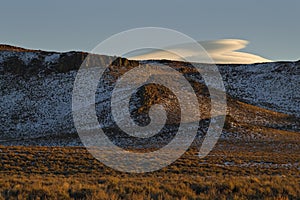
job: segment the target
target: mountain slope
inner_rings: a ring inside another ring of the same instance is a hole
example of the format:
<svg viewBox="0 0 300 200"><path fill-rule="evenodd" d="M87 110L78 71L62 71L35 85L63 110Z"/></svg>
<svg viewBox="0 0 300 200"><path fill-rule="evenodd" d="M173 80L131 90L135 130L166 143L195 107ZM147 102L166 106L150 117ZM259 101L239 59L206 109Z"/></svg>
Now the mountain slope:
<svg viewBox="0 0 300 200"><path fill-rule="evenodd" d="M81 145L74 126L72 115L72 93L74 81L78 70L88 53L80 52L71 52L63 53L28 50L22 48L0 45L0 93L1 97L0 106L0 144L51 145ZM300 62L279 62L272 63L245 65L217 65L224 80L228 98L228 110L223 138L245 139L253 136L262 137L272 137L272 133L266 134L271 132L294 136L295 132L299 133L299 104L300 96L298 88L300 77ZM209 118L210 102L209 95L201 77L195 74L195 69L191 68L189 64L183 62L167 61L141 61L141 63L157 66L164 64L172 67L183 73L185 77L193 86L197 93L204 125ZM135 117L146 116L150 106L161 101L150 99L159 96L163 93L168 94L165 90L158 90L153 86L149 85L133 99L134 104L142 108L133 112ZM115 82L116 78L139 64L139 62L112 57L95 55L97 61L111 60L112 64L107 73L107 77L111 83ZM110 98L112 86L99 87L97 94L97 108L105 112L106 107L110 104ZM177 121L176 105L171 101L166 106L168 111L173 111L170 121ZM113 128L109 121L104 121L104 127ZM109 113L98 115L98 117L108 117Z"/></svg>

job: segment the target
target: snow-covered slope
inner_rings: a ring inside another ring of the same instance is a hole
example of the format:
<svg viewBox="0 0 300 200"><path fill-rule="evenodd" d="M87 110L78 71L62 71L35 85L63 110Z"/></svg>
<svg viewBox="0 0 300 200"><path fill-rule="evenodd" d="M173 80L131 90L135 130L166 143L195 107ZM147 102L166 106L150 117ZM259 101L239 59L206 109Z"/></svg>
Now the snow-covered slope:
<svg viewBox="0 0 300 200"><path fill-rule="evenodd" d="M300 61L296 62L279 62L260 64L243 65L229 66L225 65L219 66L220 71L224 80L228 94L245 102L250 104L255 105L279 112L300 116Z"/></svg>
<svg viewBox="0 0 300 200"><path fill-rule="evenodd" d="M0 54L0 144L68 145L81 145L80 141L77 136L72 117L72 90L77 71L87 54L79 52L58 53L54 52L32 51L8 49L2 48ZM229 99L228 103L230 120L227 121L228 126L241 122L291 131L299 131L299 125L291 115L299 116L300 102L300 94L298 89L300 85L300 64L296 62L289 62L281 63L273 63L246 65L220 65L219 68L225 84ZM111 86L104 86L98 90L96 102L100 104L100 110L110 104ZM119 58L115 64L123 69L127 69L138 63ZM187 73L186 77L191 81L197 80L201 83L201 79ZM208 95L202 95L202 102L208 102ZM186 63L176 62L180 67L185 68ZM146 61L154 65L162 61ZM271 112L254 106L259 106L276 112ZM99 60L110 58L105 56L99 56ZM242 102L255 105L252 107ZM105 125L110 126L109 120ZM170 65L174 62L166 62ZM288 115L276 113L281 112Z"/></svg>

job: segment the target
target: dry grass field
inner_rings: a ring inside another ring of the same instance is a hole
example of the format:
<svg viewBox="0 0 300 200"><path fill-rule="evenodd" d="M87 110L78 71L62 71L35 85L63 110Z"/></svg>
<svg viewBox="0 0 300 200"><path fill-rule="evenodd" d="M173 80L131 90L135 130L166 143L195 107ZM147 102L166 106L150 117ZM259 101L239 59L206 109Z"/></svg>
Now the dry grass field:
<svg viewBox="0 0 300 200"><path fill-rule="evenodd" d="M191 148L179 159L169 166L155 172L140 174L118 172L105 166L91 156L83 147L36 147L0 146L1 163L0 168L0 199L133 199L256 199L300 199L300 151L299 142L296 137L294 141L283 141L279 140L269 141L240 141L220 140L212 152L206 157L202 159L197 158L197 148Z"/></svg>

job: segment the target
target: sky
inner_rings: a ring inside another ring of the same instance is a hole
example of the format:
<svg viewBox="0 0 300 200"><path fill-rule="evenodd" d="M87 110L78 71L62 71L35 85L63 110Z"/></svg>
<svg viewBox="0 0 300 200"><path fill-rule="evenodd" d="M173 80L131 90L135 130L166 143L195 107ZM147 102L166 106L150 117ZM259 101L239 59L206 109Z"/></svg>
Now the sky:
<svg viewBox="0 0 300 200"><path fill-rule="evenodd" d="M1 0L0 13L0 43L19 46L27 48L57 51L79 50L89 52L98 44L112 35L129 29L148 26L170 28L181 32L198 41L229 39L240 39L250 42L242 51L254 54L270 60L300 60L300 17L299 13L300 1L294 0L246 0L212 0L208 1L192 0L188 1L178 0L154 0L150 1L136 0L82 1L54 0L48 1L28 0L24 1L10 0Z"/></svg>

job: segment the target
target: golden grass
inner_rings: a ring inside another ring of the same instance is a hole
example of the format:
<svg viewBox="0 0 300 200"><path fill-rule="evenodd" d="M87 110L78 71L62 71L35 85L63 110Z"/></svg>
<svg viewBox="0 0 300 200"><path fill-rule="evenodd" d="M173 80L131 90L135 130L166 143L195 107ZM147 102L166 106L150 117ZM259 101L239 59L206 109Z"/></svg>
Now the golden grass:
<svg viewBox="0 0 300 200"><path fill-rule="evenodd" d="M173 164L156 172L140 174L133 174L118 172L105 166L91 156L84 148L74 147L8 147L0 146L1 163L0 168L0 199L261 199L300 199L300 174L299 142L290 143L280 142L269 142L265 141L245 143L241 142L219 141L218 145L207 157L200 159L196 156L197 148L192 148Z"/></svg>

